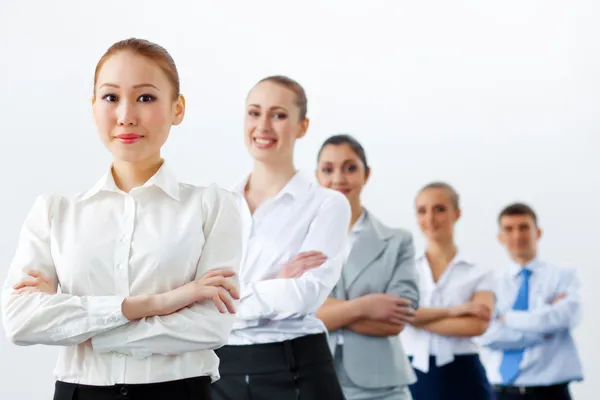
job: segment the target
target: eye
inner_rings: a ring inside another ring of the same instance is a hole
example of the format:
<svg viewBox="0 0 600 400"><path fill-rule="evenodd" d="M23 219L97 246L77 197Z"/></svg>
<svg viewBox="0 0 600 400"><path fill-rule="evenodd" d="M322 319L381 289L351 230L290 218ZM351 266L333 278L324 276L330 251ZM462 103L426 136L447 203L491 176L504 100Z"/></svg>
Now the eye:
<svg viewBox="0 0 600 400"><path fill-rule="evenodd" d="M323 173L326 174L330 174L334 171L333 170L331 167L323 167L322 170Z"/></svg>
<svg viewBox="0 0 600 400"><path fill-rule="evenodd" d="M274 116L275 119L280 120L285 120L287 118L287 114L283 113L275 113Z"/></svg>
<svg viewBox="0 0 600 400"><path fill-rule="evenodd" d="M106 94L101 98L104 100L108 102L114 102L118 101L118 97L116 95L112 94Z"/></svg>
<svg viewBox="0 0 600 400"><path fill-rule="evenodd" d="M145 94L144 94L138 97L138 99L139 102L152 102L156 100L156 99L153 95Z"/></svg>
<svg viewBox="0 0 600 400"><path fill-rule="evenodd" d="M248 113L248 115L255 118L259 116L261 114L258 111L254 110L249 110Z"/></svg>
<svg viewBox="0 0 600 400"><path fill-rule="evenodd" d="M350 166L346 166L348 167L346 168L348 172L352 173L357 171L358 167L355 165L348 165Z"/></svg>
<svg viewBox="0 0 600 400"><path fill-rule="evenodd" d="M444 206L437 206L434 208L436 212L444 212L446 211L446 207Z"/></svg>

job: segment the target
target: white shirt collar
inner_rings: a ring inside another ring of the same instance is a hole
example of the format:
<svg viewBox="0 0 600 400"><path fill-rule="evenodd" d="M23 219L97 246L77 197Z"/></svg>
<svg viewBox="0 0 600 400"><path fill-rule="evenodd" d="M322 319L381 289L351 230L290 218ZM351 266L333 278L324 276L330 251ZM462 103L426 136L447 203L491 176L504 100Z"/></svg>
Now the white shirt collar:
<svg viewBox="0 0 600 400"><path fill-rule="evenodd" d="M279 198L285 195L289 195L293 198L297 198L302 195L306 194L307 190L311 183L300 171L296 171L296 172L292 177L274 198L275 199ZM249 173L239 184L234 187L233 191L243 196L247 184L250 177Z"/></svg>
<svg viewBox="0 0 600 400"><path fill-rule="evenodd" d="M163 165L159 169L142 187L150 187L155 186L161 189L165 194L178 201L180 200L180 193L179 183L163 161ZM101 192L105 191L119 193L124 193L117 187L112 174L112 164L109 169L98 182L81 197L78 201L84 201L92 197Z"/></svg>
<svg viewBox="0 0 600 400"><path fill-rule="evenodd" d="M523 268L528 268L532 273L539 269L543 264L539 258L535 257L524 265L522 265L514 261L511 261L508 266L509 272L512 276L518 276Z"/></svg>

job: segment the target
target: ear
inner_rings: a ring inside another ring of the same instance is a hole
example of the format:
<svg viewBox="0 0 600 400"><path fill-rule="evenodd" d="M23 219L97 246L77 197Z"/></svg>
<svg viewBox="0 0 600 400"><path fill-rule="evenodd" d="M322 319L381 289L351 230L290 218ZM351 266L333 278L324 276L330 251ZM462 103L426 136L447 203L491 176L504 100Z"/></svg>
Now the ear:
<svg viewBox="0 0 600 400"><path fill-rule="evenodd" d="M459 207L456 211L456 220L458 221L460 219L462 214L462 211Z"/></svg>
<svg viewBox="0 0 600 400"><path fill-rule="evenodd" d="M174 126L179 125L183 120L185 114L186 102L185 98L183 95L179 95L179 96L174 105L174 110L175 110L172 122L173 127Z"/></svg>
<svg viewBox="0 0 600 400"><path fill-rule="evenodd" d="M371 169L369 166L365 172L365 183L367 182L370 177L371 173Z"/></svg>
<svg viewBox="0 0 600 400"><path fill-rule="evenodd" d="M305 136L307 132L309 126L310 120L307 118L305 118L301 123L301 128L297 135L296 136L297 139L299 139Z"/></svg>
<svg viewBox="0 0 600 400"><path fill-rule="evenodd" d="M542 229L538 227L536 227L536 239L539 240L541 238L542 234Z"/></svg>

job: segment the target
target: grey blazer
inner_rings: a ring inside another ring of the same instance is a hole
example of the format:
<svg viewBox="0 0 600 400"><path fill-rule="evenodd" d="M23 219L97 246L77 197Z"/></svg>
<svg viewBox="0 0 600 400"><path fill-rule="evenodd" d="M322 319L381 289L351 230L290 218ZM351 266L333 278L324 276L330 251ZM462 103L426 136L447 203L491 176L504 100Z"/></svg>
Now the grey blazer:
<svg viewBox="0 0 600 400"><path fill-rule="evenodd" d="M365 210L365 224L356 241L343 268L341 277L330 296L341 299L354 299L372 293L388 293L412 300L414 309L417 309L419 302L418 275L414 259L414 250L412 234L406 230L388 228ZM408 385L416 382L416 377L403 348L398 335L387 337L377 337L358 334L348 329L342 329L328 333L330 349L335 352L338 332L343 330L343 364L347 375L356 385L367 388L377 388Z"/></svg>

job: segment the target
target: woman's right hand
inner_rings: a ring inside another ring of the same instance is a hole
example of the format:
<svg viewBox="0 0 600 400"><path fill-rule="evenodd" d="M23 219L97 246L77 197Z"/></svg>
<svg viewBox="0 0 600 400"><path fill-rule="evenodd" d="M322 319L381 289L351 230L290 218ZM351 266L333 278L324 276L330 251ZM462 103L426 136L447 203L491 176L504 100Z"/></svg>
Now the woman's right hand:
<svg viewBox="0 0 600 400"><path fill-rule="evenodd" d="M411 323L416 312L412 309L412 301L390 294L374 293L360 297L357 301L364 317L383 322L400 325Z"/></svg>
<svg viewBox="0 0 600 400"><path fill-rule="evenodd" d="M157 315L167 315L175 312L194 303L208 300L212 301L221 313L235 313L234 299L240 299L239 290L228 278L235 276L235 272L228 269L215 269L206 273L199 279L189 283L179 288L157 295Z"/></svg>

